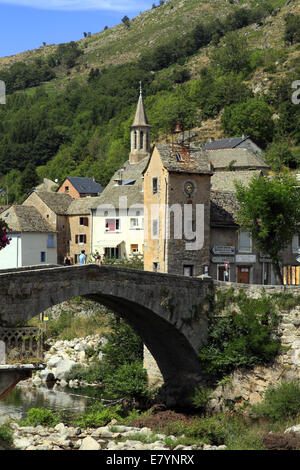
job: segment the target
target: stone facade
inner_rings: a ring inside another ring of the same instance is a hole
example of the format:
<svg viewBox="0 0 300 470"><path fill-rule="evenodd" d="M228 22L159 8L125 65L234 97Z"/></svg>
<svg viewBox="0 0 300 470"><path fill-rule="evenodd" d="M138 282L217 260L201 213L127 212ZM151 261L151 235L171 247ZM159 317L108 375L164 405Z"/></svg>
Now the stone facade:
<svg viewBox="0 0 300 470"><path fill-rule="evenodd" d="M174 274L196 276L203 274L205 266L209 265L210 209L210 203L209 198L211 173L205 169L196 172L192 166L193 162L188 152L185 152L185 160L176 166L176 157L168 146L156 146L144 174L145 237L144 256L145 270L173 273Z"/></svg>

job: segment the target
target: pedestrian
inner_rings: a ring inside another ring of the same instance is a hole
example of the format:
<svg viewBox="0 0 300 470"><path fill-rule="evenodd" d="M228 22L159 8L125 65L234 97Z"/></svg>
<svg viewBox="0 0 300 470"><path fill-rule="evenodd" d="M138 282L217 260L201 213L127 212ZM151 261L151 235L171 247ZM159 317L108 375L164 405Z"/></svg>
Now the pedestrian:
<svg viewBox="0 0 300 470"><path fill-rule="evenodd" d="M101 265L103 265L103 262L100 255L98 255L96 259L96 264L100 266Z"/></svg>
<svg viewBox="0 0 300 470"><path fill-rule="evenodd" d="M85 250L82 250L80 255L79 256L79 264L82 265L86 264L86 260L87 258L85 254Z"/></svg>
<svg viewBox="0 0 300 470"><path fill-rule="evenodd" d="M69 266L73 264L73 262L72 258L71 258L69 253L68 252L64 259L64 266Z"/></svg>

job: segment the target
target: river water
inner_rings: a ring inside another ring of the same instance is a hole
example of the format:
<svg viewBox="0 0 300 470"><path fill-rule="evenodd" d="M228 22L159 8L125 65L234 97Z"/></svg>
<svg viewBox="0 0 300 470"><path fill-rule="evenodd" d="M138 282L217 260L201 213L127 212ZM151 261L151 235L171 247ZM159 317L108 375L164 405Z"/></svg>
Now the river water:
<svg viewBox="0 0 300 470"><path fill-rule="evenodd" d="M0 425L9 418L22 419L26 417L27 413L30 408L46 408L52 411L68 411L78 414L84 411L88 405L94 404L95 399L93 396L95 391L92 388L90 391L84 390L61 388L63 389L53 388L49 388L46 386L41 386L38 388L33 388L29 386L19 384L3 398L0 401Z"/></svg>

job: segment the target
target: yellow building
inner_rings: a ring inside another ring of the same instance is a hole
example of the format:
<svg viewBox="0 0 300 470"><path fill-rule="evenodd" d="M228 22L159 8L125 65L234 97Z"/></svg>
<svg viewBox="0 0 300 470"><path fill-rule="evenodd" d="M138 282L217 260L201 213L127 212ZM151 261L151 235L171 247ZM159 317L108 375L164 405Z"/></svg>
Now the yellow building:
<svg viewBox="0 0 300 470"><path fill-rule="evenodd" d="M145 233L144 254L145 270L171 273L172 274L196 276L207 272L210 261L210 180L212 173L209 168L206 154L201 150L180 145L159 144L155 146L144 172L144 193Z"/></svg>

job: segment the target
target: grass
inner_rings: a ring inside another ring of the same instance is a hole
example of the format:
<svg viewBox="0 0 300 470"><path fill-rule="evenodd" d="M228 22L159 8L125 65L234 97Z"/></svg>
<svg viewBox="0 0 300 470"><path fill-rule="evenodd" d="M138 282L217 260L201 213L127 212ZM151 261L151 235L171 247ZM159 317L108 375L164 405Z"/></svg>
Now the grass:
<svg viewBox="0 0 300 470"><path fill-rule="evenodd" d="M75 338L80 338L92 335L98 334L101 336L111 330L108 325L110 312L101 305L94 310L93 314L86 316L77 315L77 312L81 310L87 310L95 305L94 302L79 298L72 300L61 306L61 312L59 318L55 318L50 310L48 315L49 321L45 322L41 321L38 316L29 321L29 326L39 326L45 328L46 337L50 337L59 340L71 340Z"/></svg>

